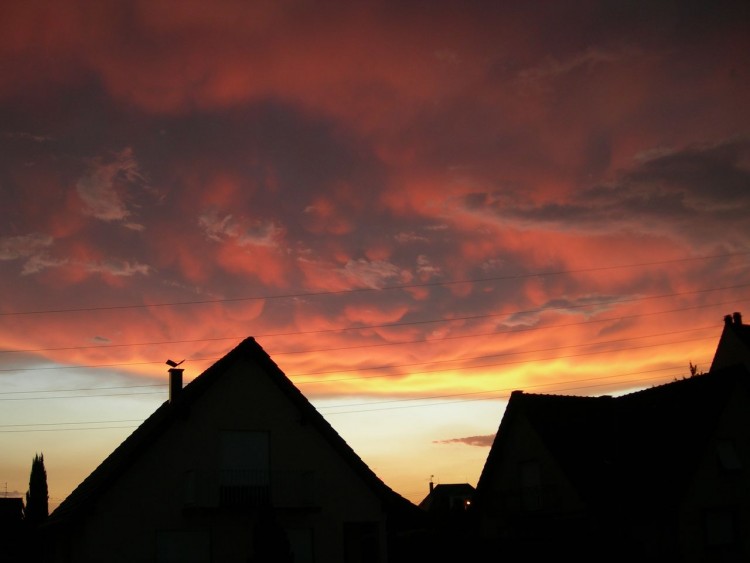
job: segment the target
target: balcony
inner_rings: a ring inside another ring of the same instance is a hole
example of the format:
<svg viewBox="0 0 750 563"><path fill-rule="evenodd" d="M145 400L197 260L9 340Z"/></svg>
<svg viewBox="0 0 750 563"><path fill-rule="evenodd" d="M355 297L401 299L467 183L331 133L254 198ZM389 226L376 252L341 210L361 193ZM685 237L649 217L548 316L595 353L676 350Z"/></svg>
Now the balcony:
<svg viewBox="0 0 750 563"><path fill-rule="evenodd" d="M272 506L276 508L297 508L312 507L316 505L314 472L298 470L282 471L255 471L225 470L220 473L219 498L219 505L223 507L249 507Z"/></svg>

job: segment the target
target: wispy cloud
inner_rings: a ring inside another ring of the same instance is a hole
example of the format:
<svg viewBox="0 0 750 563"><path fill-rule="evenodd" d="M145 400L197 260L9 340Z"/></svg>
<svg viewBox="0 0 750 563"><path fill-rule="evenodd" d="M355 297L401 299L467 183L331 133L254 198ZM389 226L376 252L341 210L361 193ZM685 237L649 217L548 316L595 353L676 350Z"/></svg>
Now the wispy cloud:
<svg viewBox="0 0 750 563"><path fill-rule="evenodd" d="M440 277L442 274L441 268L433 264L427 256L422 254L417 256L417 274L424 279L427 279L435 277Z"/></svg>
<svg viewBox="0 0 750 563"><path fill-rule="evenodd" d="M226 237L236 237L236 225L230 213L221 217L216 210L211 210L206 212L199 216L198 221L199 225L203 230L207 238L216 242L222 242Z"/></svg>
<svg viewBox="0 0 750 563"><path fill-rule="evenodd" d="M519 71L518 78L524 82L532 82L564 75L579 69L585 69L604 64L610 64L637 55L638 51L631 48L625 48L618 50L610 50L599 48L589 48L563 59L549 57L539 65Z"/></svg>
<svg viewBox="0 0 750 563"><path fill-rule="evenodd" d="M425 236L411 231L409 232L401 232L397 233L394 237L396 241L402 244L424 242L429 242L429 239Z"/></svg>
<svg viewBox="0 0 750 563"><path fill-rule="evenodd" d="M77 192L84 204L83 212L100 220L110 222L123 222L132 216L132 210L128 203L129 191L136 187L142 187L147 185L146 180L140 169L131 148L127 148L107 159L99 157L90 160L87 171L78 181L76 185ZM129 221L125 225L132 229L138 230L142 228L139 224Z"/></svg>
<svg viewBox="0 0 750 563"><path fill-rule="evenodd" d="M47 135L39 135L26 132L6 132L2 133L4 137L11 139L15 139L28 140L32 141L36 143L42 143L52 141L54 140L54 137Z"/></svg>
<svg viewBox="0 0 750 563"><path fill-rule="evenodd" d="M210 210L199 216L198 221L199 225L203 230L207 238L216 242L233 241L240 246L250 246L273 247L278 246L285 233L284 228L274 221L268 220L260 220L240 221L234 218L231 214L221 215L215 210Z"/></svg>
<svg viewBox="0 0 750 563"><path fill-rule="evenodd" d="M67 263L68 260L52 257L48 251L54 242L53 237L39 233L29 233L31 234L0 238L0 260L12 260L23 259L24 261L21 271L23 275L35 274L49 268L58 267Z"/></svg>
<svg viewBox="0 0 750 563"><path fill-rule="evenodd" d="M128 261L117 262L111 261L105 261L107 262L90 263L85 266L88 271L94 273L102 273L112 275L118 277L128 277L136 275L147 275L151 272L151 268L147 265L139 263L132 263Z"/></svg>
<svg viewBox="0 0 750 563"><path fill-rule="evenodd" d="M38 233L31 233L26 235L13 236L0 238L0 260L11 260L27 257L38 254L52 245L54 240L51 236Z"/></svg>
<svg viewBox="0 0 750 563"><path fill-rule="evenodd" d="M437 440L432 443L438 444L461 444L480 447L491 447L495 437L495 434L490 434L488 435L483 435L463 437L443 440Z"/></svg>
<svg viewBox="0 0 750 563"><path fill-rule="evenodd" d="M60 267L69 264L69 260L56 258L43 254L32 256L25 262L21 273L25 275L35 274L47 269Z"/></svg>
<svg viewBox="0 0 750 563"><path fill-rule="evenodd" d="M373 288L378 288L382 287L392 280L400 278L402 274L402 270L392 263L382 260L374 260L360 259L358 260L350 260L340 272L356 286L363 286Z"/></svg>

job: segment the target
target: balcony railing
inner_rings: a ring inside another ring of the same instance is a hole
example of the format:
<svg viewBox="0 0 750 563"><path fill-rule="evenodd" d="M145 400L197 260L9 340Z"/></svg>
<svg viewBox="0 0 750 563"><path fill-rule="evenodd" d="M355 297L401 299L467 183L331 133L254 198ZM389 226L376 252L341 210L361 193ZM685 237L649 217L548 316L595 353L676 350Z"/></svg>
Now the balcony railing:
<svg viewBox="0 0 750 563"><path fill-rule="evenodd" d="M277 508L294 507L310 507L315 505L315 493L314 472L297 470L289 471L263 471L225 470L220 473L219 498L220 506L257 507L270 505Z"/></svg>

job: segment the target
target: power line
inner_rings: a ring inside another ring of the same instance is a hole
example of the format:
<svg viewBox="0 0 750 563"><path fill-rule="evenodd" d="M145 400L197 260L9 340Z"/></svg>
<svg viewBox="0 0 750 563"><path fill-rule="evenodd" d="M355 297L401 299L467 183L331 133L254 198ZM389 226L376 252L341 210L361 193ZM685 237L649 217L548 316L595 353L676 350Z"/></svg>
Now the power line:
<svg viewBox="0 0 750 563"><path fill-rule="evenodd" d="M284 352L273 352L274 356L308 353L314 353L391 346L395 346L425 342L438 342L449 339L474 337L479 335L459 335L457 336L448 336L425 340L415 340L398 342L382 343L333 348L315 349L302 351ZM53 366L22 368L2 368L0 372L43 371L69 369L87 369L109 367L116 367L158 364L162 361L147 361L145 362L114 363L104 364L91 364L68 366ZM590 346L598 344L606 344L614 342L640 339L692 331L711 329L714 327L702 327L697 329L687 329L683 331L671 331L655 335L649 335L609 341L568 345L554 348L517 352L513 354L538 352L575 347ZM215 360L219 358L189 358L188 361L202 361Z"/></svg>
<svg viewBox="0 0 750 563"><path fill-rule="evenodd" d="M463 280L449 280L379 287L351 288L344 290L338 290L281 294L187 301L105 306L78 308L37 310L10 312L0 312L0 316L11 316L102 311L192 305L224 303L247 301L289 299L384 291L458 285L472 283L478 283L504 281L541 277L586 273L671 264L748 255L750 251L743 251L734 253L656 261L568 270L520 274Z"/></svg>
<svg viewBox="0 0 750 563"><path fill-rule="evenodd" d="M444 363L459 362L496 357L562 350L569 348L574 348L590 346L597 346L655 337L666 336L688 332L699 331L714 327L702 327L695 329L686 329L682 331L671 331L657 334L589 343L566 345L555 347L509 352L502 352L484 355L442 360L436 360L428 362L419 362L408 364L388 365L372 367L357 368L342 370L334 370L322 372L313 372L302 374L294 374L294 376L311 375L323 375L329 373L339 373L351 371L359 371L375 369L391 369L395 367L411 367L421 365L428 365ZM689 340L677 342L689 342ZM700 338L696 340L702 340L705 338Z"/></svg>
<svg viewBox="0 0 750 563"><path fill-rule="evenodd" d="M528 364L542 362L574 358L592 355L602 354L671 345L712 339L709 337L663 343L629 347L613 350L607 350L541 358L515 360L504 362L490 363L471 366L466 366L458 368L442 368L434 370L425 370L386 374L375 376L343 378L321 380L305 382L298 382L297 385L303 385L319 383L327 383L385 377L394 377L410 375L416 375L428 373L437 373L449 371L467 371L481 368L494 367L524 363Z"/></svg>
<svg viewBox="0 0 750 563"><path fill-rule="evenodd" d="M168 384L149 384L147 385L123 386L101 387L84 388L62 389L48 389L44 390L38 389L27 391L14 391L0 392L0 395L17 394L25 394L39 392L62 392L85 391L111 390L116 389L130 389L148 387L166 387Z"/></svg>
<svg viewBox="0 0 750 563"><path fill-rule="evenodd" d="M455 339L469 338L499 334L514 333L511 331L498 332L494 331L483 333L476 333L465 335L455 335L404 341L379 343L341 347L317 349L300 351L286 352L273 352L272 356L290 355L359 349L393 346L405 345L409 344L438 342ZM606 341L598 343L589 343L568 345L563 347L574 347L629 340L674 334L685 332L701 330L714 329L714 325L695 329L687 329L680 331L672 331L655 335L650 335L633 337L612 341Z"/></svg>
<svg viewBox="0 0 750 563"><path fill-rule="evenodd" d="M143 422L143 419L127 419L123 420L90 421L59 422L47 423L12 424L0 425L0 428L20 427L39 426L58 426L71 425L94 424L110 424L130 422Z"/></svg>
<svg viewBox="0 0 750 563"><path fill-rule="evenodd" d="M455 317L444 319L435 319L377 324L305 331L293 331L278 333L256 334L255 338L266 338L365 330L377 328L393 328L426 324L444 323L540 313L550 311L584 308L600 305L608 305L688 295L698 293L742 288L750 286L746 285L725 287L634 298L589 303L582 305L571 305L533 309L512 312ZM544 326L515 328L511 330L486 332L476 335L509 334L608 322L625 320L657 315L748 302L750 299L735 299L735 300L677 308L668 310L577 322ZM0 350L0 354L9 353L22 353L97 349L191 343L200 343L230 340L242 340L245 336L230 336L224 337L178 340L99 345L6 350ZM305 353L310 351L300 351L298 352L272 352L273 355ZM464 338L475 335L444 337L445 339ZM420 342L428 340L417 340L409 342Z"/></svg>
<svg viewBox="0 0 750 563"><path fill-rule="evenodd" d="M131 425L127 426L118 426L96 427L87 428L55 429L45 429L23 430L0 430L0 433L15 433L38 432L51 432L74 431L94 430L115 429L123 429L136 428L138 425Z"/></svg>
<svg viewBox="0 0 750 563"><path fill-rule="evenodd" d="M410 398L402 398L383 401L376 401L364 403L354 403L339 405L320 406L321 409L338 408L346 408L358 406L368 406L374 404L383 404L441 399L451 397L465 396L512 391L517 388L502 388L479 391L456 393ZM684 371L684 366L668 366L666 367L656 368L634 372L628 372L614 375L579 379L566 382L567 383L576 383L618 378L626 376L637 375L654 372L680 369ZM544 387L558 386L560 383L544 383L540 384L524 386L523 390Z"/></svg>
<svg viewBox="0 0 750 563"><path fill-rule="evenodd" d="M328 416L342 414L358 414L388 410L397 410L411 408L416 408L434 406L443 406L467 402L484 401L495 401L509 398L511 393L514 389L497 390L497 394L485 397L474 397L434 403L411 405L404 405L354 410L349 411L327 412L324 414ZM582 386L572 387L557 388L558 391L567 391L586 388L609 386L620 384L626 384L641 383L649 381L661 380L664 376L655 376L657 377L643 378L620 382L613 382Z"/></svg>
<svg viewBox="0 0 750 563"><path fill-rule="evenodd" d="M331 412L326 414L326 416L345 414L357 414L387 410L392 410L433 406L444 406L448 404L453 404L467 402L506 399L510 396L507 391L498 396L466 399L462 399L438 403L431 403L423 405L406 405L374 408L350 411ZM602 383L597 384L557 389L560 391L567 391L597 387L611 386L616 383ZM616 382L617 385L630 384L637 384L649 381L661 380L664 377L660 377L644 378L620 382Z"/></svg>
<svg viewBox="0 0 750 563"><path fill-rule="evenodd" d="M405 398L365 403L315 407L319 410L334 408L343 408L357 406L366 406L419 401L433 401L453 397L466 397L476 395L485 395L489 393L506 393L513 390L513 388L496 389L470 392L436 395L413 398ZM479 400L495 400L505 398L509 395L501 395L499 396L483 397L446 402L398 406L400 407L381 407L364 409L352 411L329 412L325 415L362 413L373 411L434 406ZM559 382L525 386L523 390L547 387L554 387L561 391L604 386L636 383L663 379L664 375L654 377L642 378L625 381L617 381L584 386L568 387L561 387ZM128 419L124 420L68 422L0 425L0 428L6 428L32 426L54 426L96 424L113 424L127 422L141 422L141 419ZM614 379L632 375L636 375L661 371L676 370L678 366L669 366L653 369L622 373L614 375L579 379L566 382L567 384ZM135 428L135 426L99 426L87 428L28 429L22 430L0 430L0 433L18 432L65 431L115 429Z"/></svg>
<svg viewBox="0 0 750 563"><path fill-rule="evenodd" d="M47 400L70 399L74 398L78 399L83 398L117 397L133 396L138 395L150 395L163 394L163 390L159 392L143 392L127 393L107 394L85 395L56 396L42 397L24 397L0 398L0 401L19 401L42 400Z"/></svg>
<svg viewBox="0 0 750 563"><path fill-rule="evenodd" d="M672 345L711 339L714 337L704 337L653 344L620 348L613 350L600 350L567 355L489 363L469 366L462 366L436 369L383 374L371 376L357 376L353 377L296 382L296 385L304 385L394 377L451 371L464 371L524 363L534 363L594 355ZM95 395L75 395L50 397L0 398L0 401L10 401L84 398L91 398L115 396L125 396L149 394L158 394L162 392L139 392L135 393L101 394ZM442 360L412 364L388 365L333 371L329 373L340 373L369 370L388 369L421 365L432 365L441 363L465 361L467 358L448 360ZM573 347L591 346L595 344L582 344L528 351L512 352L473 357L467 359L479 359L557 350ZM329 372L315 373L289 374L289 378L311 375L321 375Z"/></svg>
<svg viewBox="0 0 750 563"><path fill-rule="evenodd" d="M429 339L414 340L397 343L381 343L338 348L296 351L275 351L271 352L274 356L342 350L347 349L357 349L423 342L465 338L495 334L508 334L553 328L619 320L657 314L661 314L703 307L704 306L696 306L644 314L625 316L607 319L598 319L576 323L570 323L563 325L552 325L548 327L536 327L517 329L506 331L495 331L477 334L447 336ZM130 362L67 366L55 366L28 368L8 368L0 369L1 372L34 371L68 369L114 367L157 364L161 361L150 361L148 362ZM597 305L618 303L677 296L736 288L746 286L732 286L730 287L709 289L692 292L685 292L615 301L609 301L605 303L590 303L585 306L589 307ZM567 310L575 306L559 306L561 307L505 313L501 316L510 316L559 309ZM214 360L218 358L193 358L188 361L197 361ZM707 305L708 306L717 306L723 303Z"/></svg>

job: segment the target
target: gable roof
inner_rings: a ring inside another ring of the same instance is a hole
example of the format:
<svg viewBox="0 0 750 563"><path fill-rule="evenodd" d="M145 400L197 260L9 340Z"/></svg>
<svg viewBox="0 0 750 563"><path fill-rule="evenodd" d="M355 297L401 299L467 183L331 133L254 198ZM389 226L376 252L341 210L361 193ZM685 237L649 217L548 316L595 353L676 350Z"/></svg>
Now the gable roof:
<svg viewBox="0 0 750 563"><path fill-rule="evenodd" d="M677 381L618 397L586 397L528 394L518 390L512 394L477 486L476 504L481 504L483 495L489 484L490 477L502 461L503 445L519 416L525 416L582 499L591 505L610 504L616 499L625 504L637 502L646 495L655 495L667 505L677 499L687 486L697 462L714 430L731 392L738 385L750 385L750 373L740 365Z"/></svg>
<svg viewBox="0 0 750 563"><path fill-rule="evenodd" d="M132 465L133 461L146 450L180 417L184 416L192 405L236 362L245 359L256 363L262 368L260 372L269 378L299 411L308 423L314 427L347 464L369 487L392 513L396 518L410 518L418 513L417 507L391 489L376 475L294 385L270 357L252 337L248 337L237 346L182 389L175 400L165 402L108 456L57 508L48 519L49 524L74 518L122 475Z"/></svg>

